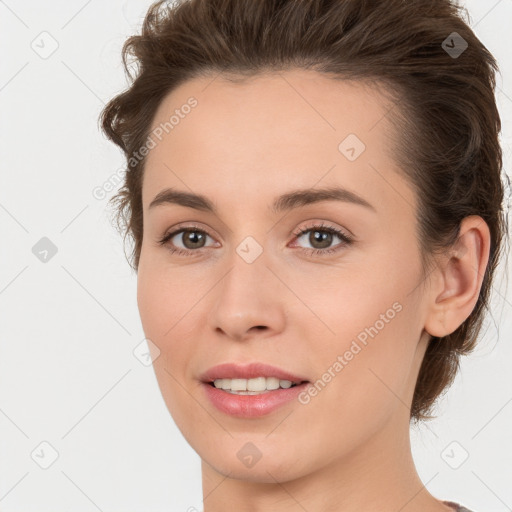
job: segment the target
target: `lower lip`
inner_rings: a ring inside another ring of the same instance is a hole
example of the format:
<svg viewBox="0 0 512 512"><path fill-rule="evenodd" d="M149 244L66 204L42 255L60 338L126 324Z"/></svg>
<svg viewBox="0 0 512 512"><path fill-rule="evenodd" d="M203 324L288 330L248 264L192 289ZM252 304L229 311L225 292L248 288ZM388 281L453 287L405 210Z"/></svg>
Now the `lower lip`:
<svg viewBox="0 0 512 512"><path fill-rule="evenodd" d="M232 416L244 418L253 418L263 416L270 413L295 399L308 386L308 382L285 389L281 388L256 395L243 395L233 394L214 387L208 383L203 383L206 395L213 405L222 412Z"/></svg>

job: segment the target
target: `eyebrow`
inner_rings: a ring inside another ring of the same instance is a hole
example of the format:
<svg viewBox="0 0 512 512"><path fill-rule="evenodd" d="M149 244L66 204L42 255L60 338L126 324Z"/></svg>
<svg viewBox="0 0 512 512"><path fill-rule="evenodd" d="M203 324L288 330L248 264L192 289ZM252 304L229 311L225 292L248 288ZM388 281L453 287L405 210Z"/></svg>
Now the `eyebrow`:
<svg viewBox="0 0 512 512"><path fill-rule="evenodd" d="M300 189L291 191L282 195L275 199L271 206L271 212L276 214L311 204L326 201L338 201L350 203L366 207L366 208L375 212L375 208L366 200L357 194L341 187L329 187L331 188L311 189ZM168 204L176 204L182 206L212 213L218 215L217 209L210 199L202 195L170 188L166 188L159 192L151 202L148 209L151 209L159 205Z"/></svg>

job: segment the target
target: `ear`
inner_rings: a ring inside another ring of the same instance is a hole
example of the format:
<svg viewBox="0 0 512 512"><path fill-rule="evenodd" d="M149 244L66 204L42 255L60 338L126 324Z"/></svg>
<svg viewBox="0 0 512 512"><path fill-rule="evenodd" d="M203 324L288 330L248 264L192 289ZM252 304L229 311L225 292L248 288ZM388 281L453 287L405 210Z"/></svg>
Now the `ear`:
<svg viewBox="0 0 512 512"><path fill-rule="evenodd" d="M425 326L425 330L431 335L437 337L442 337L452 333L468 318L475 306L479 296L484 275L489 258L490 244L490 233L487 223L479 216L467 216L462 220L458 239L446 254L439 259L433 282Z"/></svg>

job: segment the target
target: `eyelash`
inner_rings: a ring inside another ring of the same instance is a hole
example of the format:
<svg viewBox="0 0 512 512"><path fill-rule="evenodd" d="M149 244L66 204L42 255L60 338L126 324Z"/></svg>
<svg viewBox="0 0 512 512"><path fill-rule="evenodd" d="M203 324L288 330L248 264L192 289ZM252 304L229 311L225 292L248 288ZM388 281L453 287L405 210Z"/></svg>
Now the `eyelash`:
<svg viewBox="0 0 512 512"><path fill-rule="evenodd" d="M298 238L312 231L317 231L326 232L338 236L342 242L333 248L323 249L315 249L301 248L301 250L306 252L311 255L322 256L336 252L347 246L351 245L353 241L352 236L348 235L334 227L326 225L322 224L309 227L293 233L294 237ZM192 256L198 253L200 254L204 248L196 249L190 249L172 248L168 243L173 237L180 233L189 232L198 232L210 236L207 232L197 226L191 226L181 227L165 235L156 242L160 245L168 245L167 249L173 254L188 256Z"/></svg>

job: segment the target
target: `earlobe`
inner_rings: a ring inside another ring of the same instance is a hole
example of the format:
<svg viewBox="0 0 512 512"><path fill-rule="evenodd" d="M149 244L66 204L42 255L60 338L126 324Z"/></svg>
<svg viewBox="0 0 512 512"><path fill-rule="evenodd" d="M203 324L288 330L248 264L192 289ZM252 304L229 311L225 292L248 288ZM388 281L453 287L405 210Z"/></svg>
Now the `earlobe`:
<svg viewBox="0 0 512 512"><path fill-rule="evenodd" d="M433 336L442 337L452 333L469 317L477 302L489 258L490 242L490 231L485 221L480 216L469 216L462 220L459 236L456 242L443 257L439 259L438 268L435 273L438 277L436 285L432 287L428 314L424 329Z"/></svg>

